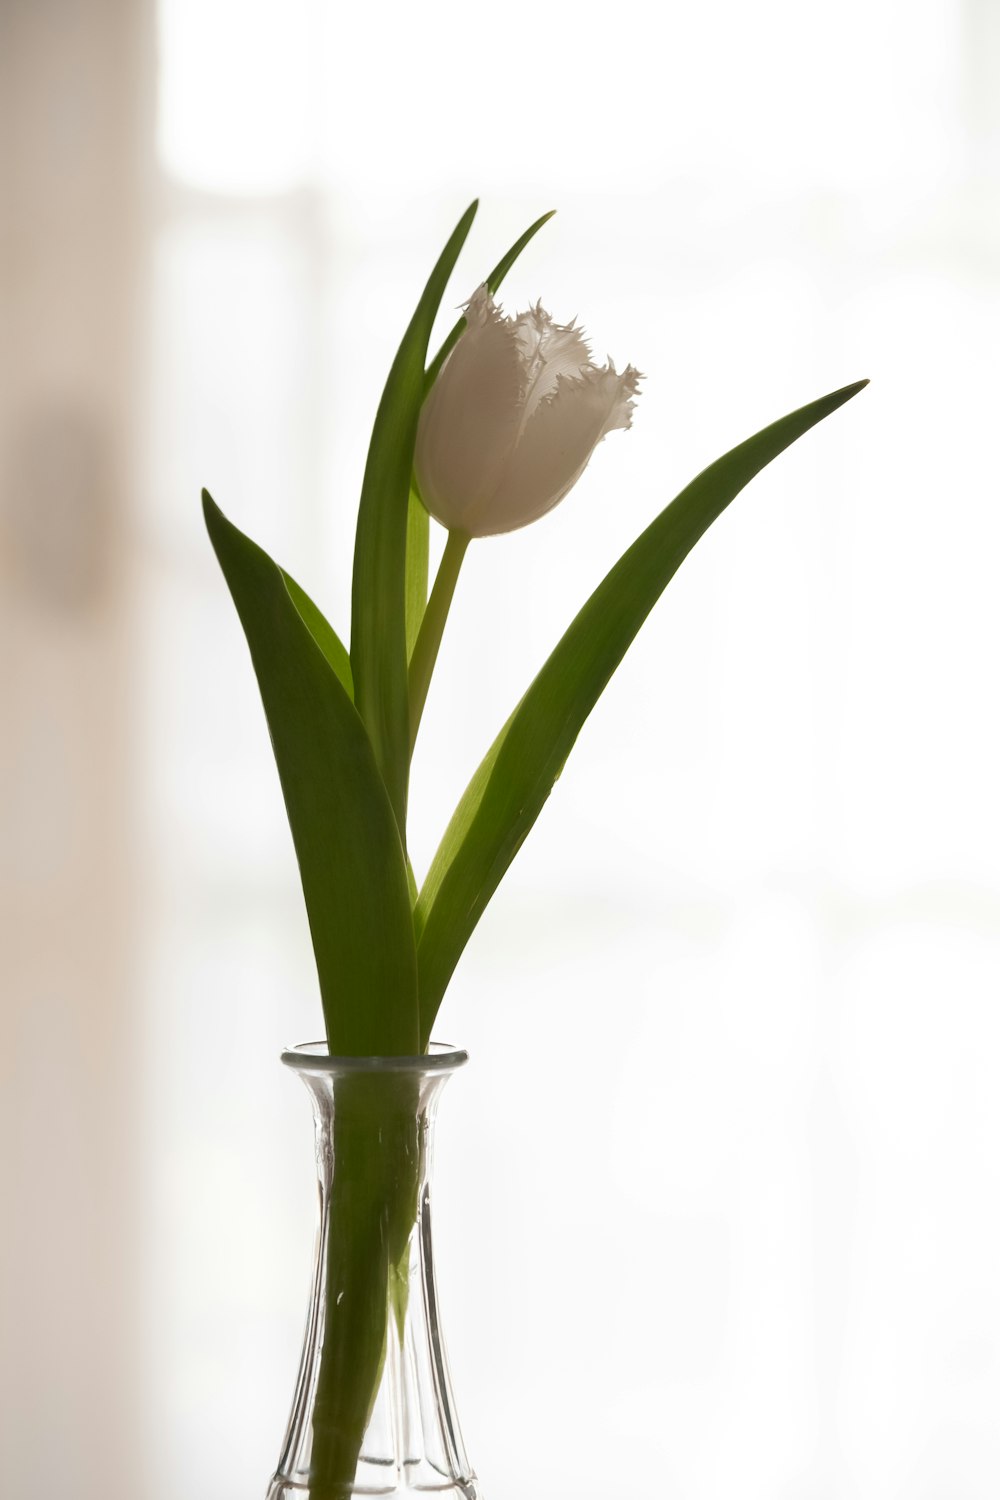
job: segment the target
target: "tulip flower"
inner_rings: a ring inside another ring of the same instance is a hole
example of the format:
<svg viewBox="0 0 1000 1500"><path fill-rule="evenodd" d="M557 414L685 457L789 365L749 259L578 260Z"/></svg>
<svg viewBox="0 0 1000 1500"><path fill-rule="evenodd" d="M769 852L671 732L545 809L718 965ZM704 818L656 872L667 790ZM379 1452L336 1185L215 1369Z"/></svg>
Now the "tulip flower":
<svg viewBox="0 0 1000 1500"><path fill-rule="evenodd" d="M469 538L513 531L537 519L562 500L582 474L597 444L611 430L630 426L639 373L630 365L619 375L612 362L597 367L576 324L558 325L540 303L515 318L505 317L483 284L465 307L466 329L447 359L423 406L417 436L415 468L421 496L428 511L444 526Z"/></svg>
<svg viewBox="0 0 1000 1500"><path fill-rule="evenodd" d="M517 530L542 516L562 500L582 474L596 446L611 429L629 428L640 374L631 364L619 375L610 359L604 367L593 364L586 340L574 323L558 325L540 303L514 318L506 318L483 283L465 307L466 328L444 364L421 410L413 464L421 497L428 512L448 529L449 537L410 665L409 700L411 746L415 739L462 560L470 539Z"/></svg>

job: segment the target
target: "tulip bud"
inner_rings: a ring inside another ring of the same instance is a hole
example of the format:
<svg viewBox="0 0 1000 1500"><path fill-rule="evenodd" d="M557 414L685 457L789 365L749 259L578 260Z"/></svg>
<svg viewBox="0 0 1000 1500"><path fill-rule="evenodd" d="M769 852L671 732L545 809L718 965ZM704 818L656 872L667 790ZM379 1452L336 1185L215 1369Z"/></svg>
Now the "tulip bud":
<svg viewBox="0 0 1000 1500"><path fill-rule="evenodd" d="M612 362L596 367L580 329L556 324L539 303L515 318L505 318L485 285L479 287L465 309L467 327L446 361L422 408L415 452L416 475L425 507L446 528L473 537L519 529L549 511L566 495L583 472L597 443L613 428L629 428L640 373L630 365L619 375Z"/></svg>

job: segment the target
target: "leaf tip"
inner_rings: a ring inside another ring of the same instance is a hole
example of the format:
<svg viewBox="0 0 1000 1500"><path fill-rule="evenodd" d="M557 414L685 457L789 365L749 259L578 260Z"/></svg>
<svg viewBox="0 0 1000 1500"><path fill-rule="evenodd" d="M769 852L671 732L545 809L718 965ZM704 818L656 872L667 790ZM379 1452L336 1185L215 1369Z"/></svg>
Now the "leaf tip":
<svg viewBox="0 0 1000 1500"><path fill-rule="evenodd" d="M871 383L869 379L865 378L838 389L830 394L827 399L829 412L835 410L849 401Z"/></svg>
<svg viewBox="0 0 1000 1500"><path fill-rule="evenodd" d="M220 548L224 550L235 541L248 541L217 504L207 489L202 488L202 503L204 519L211 544L221 562L222 555Z"/></svg>
<svg viewBox="0 0 1000 1500"><path fill-rule="evenodd" d="M207 525L211 528L211 524L221 514L210 493L204 486L201 491L201 498L203 514Z"/></svg>

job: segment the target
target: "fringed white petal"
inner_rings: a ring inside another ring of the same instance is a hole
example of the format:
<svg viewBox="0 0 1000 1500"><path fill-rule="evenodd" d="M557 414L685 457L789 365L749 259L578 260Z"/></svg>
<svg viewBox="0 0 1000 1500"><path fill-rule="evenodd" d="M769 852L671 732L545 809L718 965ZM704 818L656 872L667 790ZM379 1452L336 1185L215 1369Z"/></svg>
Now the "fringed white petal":
<svg viewBox="0 0 1000 1500"><path fill-rule="evenodd" d="M415 467L424 503L431 514L449 529L467 530L466 512L490 500L512 451L520 416L521 366L512 322L504 317L484 285L475 292L466 307L467 328L451 352L423 406L417 436Z"/></svg>
<svg viewBox="0 0 1000 1500"><path fill-rule="evenodd" d="M589 366L575 376L560 376L555 392L539 405L525 426L490 503L470 509L469 518L473 535L495 534L519 528L553 508L566 495L583 472L598 442L613 428L629 425L639 375L630 365L620 376L610 363L602 368Z"/></svg>
<svg viewBox="0 0 1000 1500"><path fill-rule="evenodd" d="M601 436L612 430L630 428L638 391L638 385L643 375L630 363L621 374L617 374L613 361L609 358L607 366L596 372L596 376L606 390L610 401L607 422Z"/></svg>
<svg viewBox="0 0 1000 1500"><path fill-rule="evenodd" d="M488 322L502 319L502 312L492 295L487 283L482 283L476 289L469 300L462 307L468 329L483 327Z"/></svg>
<svg viewBox="0 0 1000 1500"><path fill-rule="evenodd" d="M524 375L522 425L533 416L540 402L555 392L559 377L578 374L590 365L590 350L582 331L572 322L567 325L557 324L539 302L518 317L513 323Z"/></svg>

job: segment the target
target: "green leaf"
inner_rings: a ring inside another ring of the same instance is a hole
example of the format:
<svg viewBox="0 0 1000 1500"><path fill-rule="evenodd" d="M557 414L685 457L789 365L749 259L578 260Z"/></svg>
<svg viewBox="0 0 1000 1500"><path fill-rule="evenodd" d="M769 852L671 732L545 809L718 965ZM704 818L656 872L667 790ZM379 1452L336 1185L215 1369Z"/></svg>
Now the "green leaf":
<svg viewBox="0 0 1000 1500"><path fill-rule="evenodd" d="M353 700L353 683L349 654L334 629L316 605L300 586L285 570L281 570L286 588L300 616L337 676L348 695Z"/></svg>
<svg viewBox="0 0 1000 1500"><path fill-rule="evenodd" d="M541 228L553 217L556 211L552 209L536 220L510 248L488 275L485 283L494 294L524 249ZM444 362L466 327L466 320L462 315L451 330L428 369L425 378L425 393L431 388Z"/></svg>
<svg viewBox="0 0 1000 1500"><path fill-rule="evenodd" d="M206 525L245 632L260 688L299 865L314 947L330 1051L339 1054L416 1053L419 1049L415 954L406 865L396 822L363 725L338 674L300 612L304 594L293 584L290 590L278 565L225 518L206 491L202 493Z"/></svg>
<svg viewBox="0 0 1000 1500"><path fill-rule="evenodd" d="M405 592L405 615L407 662L411 657L426 606L428 593L429 547L429 515L421 500L415 479L412 479L408 507L406 549Z"/></svg>
<svg viewBox="0 0 1000 1500"><path fill-rule="evenodd" d="M406 561L410 482L418 418L424 392L424 369L430 335L445 287L478 207L474 202L463 216L433 270L392 365L374 422L359 509L353 573L351 659L357 706L365 725L404 841L410 751L407 684Z"/></svg>
<svg viewBox="0 0 1000 1500"><path fill-rule="evenodd" d="M421 1040L424 1045L452 972L485 907L538 816L585 721L657 599L697 541L745 485L779 453L863 388L865 380L827 395L774 423L709 466L653 521L607 575L573 621L505 725L464 793L429 870L415 910L421 1013Z"/></svg>

